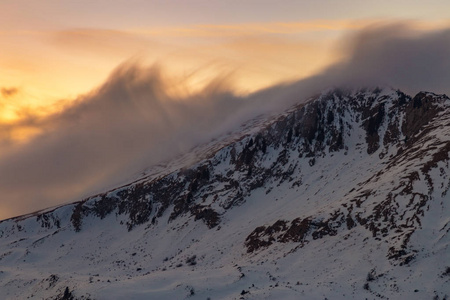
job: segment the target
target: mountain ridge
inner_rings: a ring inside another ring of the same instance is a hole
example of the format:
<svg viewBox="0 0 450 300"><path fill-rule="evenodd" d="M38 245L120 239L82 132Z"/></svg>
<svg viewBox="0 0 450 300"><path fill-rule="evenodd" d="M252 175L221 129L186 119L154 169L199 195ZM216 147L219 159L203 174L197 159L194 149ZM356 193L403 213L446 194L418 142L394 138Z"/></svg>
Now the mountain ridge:
<svg viewBox="0 0 450 300"><path fill-rule="evenodd" d="M101 293L96 292L96 284L85 278L93 270L86 266L74 280L60 268L57 275L44 272L37 277L44 281L54 275L59 278L43 297L62 295L67 291L80 298L119 299L115 293L122 283L143 288L135 282L162 278L167 270L180 286L169 286L157 295L157 289L146 292L159 297L174 298L211 296L215 298L253 298L303 295L313 299L345 293L345 298L371 297L386 298L403 295L445 298L450 292L447 288L439 288L439 284L449 283L448 267L437 264L432 260L448 258L450 222L448 214L450 131L450 98L422 91L413 98L397 90L375 88L351 91L342 89L330 90L307 102L299 104L276 117L255 122L229 141L219 144L195 163L158 176L145 177L122 187L52 210L0 222L0 235L4 241L0 261L11 264L23 259L23 266L8 265L8 276L2 271L0 280L8 295L24 295L43 283L37 279L19 280L26 283L25 293L14 287L14 274L21 274L20 268L36 271L43 254L32 254L52 245L70 243L72 248L84 251L77 243L95 242L97 237L109 236L104 245L115 245L114 237L126 235L134 242L127 246L111 247L111 260L95 256L97 247L86 246L86 255L79 257L70 249L55 260L75 265L86 260L101 266L109 281L114 278L120 283L109 292L103 288ZM299 284L293 285L294 278L304 278L289 266L300 264L294 257L300 253L319 263L312 253L331 250L330 245L340 250L331 253L340 264L332 263L330 275L323 271L328 268L321 265L314 271L311 266L298 268L316 275L307 288ZM218 280L212 288L180 278L176 274L185 264L193 268L189 274L212 274L214 270L221 270L219 278L232 278L234 273L247 274L224 285ZM123 272L113 271L111 266L130 263L137 254L123 258L118 249L129 251L137 248L150 257L133 263L151 266L144 277L140 274L145 267L137 267L135 272L122 265ZM347 276L335 286L323 283L338 273L358 273L357 264L370 265L360 279ZM407 284L397 280L406 274L404 268L417 272L422 267L420 276L409 275ZM356 259L352 261L351 254L342 254L341 244L349 244ZM161 239L162 245L147 246L146 236ZM437 281L420 285L422 273ZM279 284L272 273L281 273L285 280ZM129 291L134 299L145 298L137 291ZM265 270L264 261L269 274L261 277L256 270ZM191 241L177 240L177 236L192 236ZM419 286L429 286L415 292L412 288L417 282ZM248 286L253 279L259 288L255 289ZM432 244L426 244L426 233L432 238ZM278 268L277 263L285 266L285 271ZM422 266L431 259L430 267ZM215 261L217 251L222 252Z"/></svg>

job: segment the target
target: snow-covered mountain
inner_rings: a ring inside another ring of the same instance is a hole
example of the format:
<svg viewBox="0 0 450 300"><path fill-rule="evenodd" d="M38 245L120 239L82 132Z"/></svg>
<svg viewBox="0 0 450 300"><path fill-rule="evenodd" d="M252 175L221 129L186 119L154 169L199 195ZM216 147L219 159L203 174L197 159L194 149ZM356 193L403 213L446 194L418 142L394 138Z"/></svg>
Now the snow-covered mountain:
<svg viewBox="0 0 450 300"><path fill-rule="evenodd" d="M450 99L444 95L422 92L413 97L392 89L378 89L351 91L335 89L324 93L277 116L254 121L228 137L201 147L163 168L155 169L137 181L79 202L0 222L0 294L2 299L324 299L445 299L450 298Z"/></svg>

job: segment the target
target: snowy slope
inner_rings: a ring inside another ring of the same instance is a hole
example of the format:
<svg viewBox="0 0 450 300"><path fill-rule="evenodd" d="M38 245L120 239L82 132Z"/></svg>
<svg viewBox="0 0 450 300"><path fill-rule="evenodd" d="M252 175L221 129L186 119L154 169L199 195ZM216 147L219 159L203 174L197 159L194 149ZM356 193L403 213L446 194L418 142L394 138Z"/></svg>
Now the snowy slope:
<svg viewBox="0 0 450 300"><path fill-rule="evenodd" d="M238 132L202 147L166 166L150 170L141 179L103 194L50 210L3 221L0 225L0 294L2 299L322 299L444 299L450 297L450 206L450 98L430 93L420 93L413 98L393 89L353 91L331 90L278 116L254 121Z"/></svg>

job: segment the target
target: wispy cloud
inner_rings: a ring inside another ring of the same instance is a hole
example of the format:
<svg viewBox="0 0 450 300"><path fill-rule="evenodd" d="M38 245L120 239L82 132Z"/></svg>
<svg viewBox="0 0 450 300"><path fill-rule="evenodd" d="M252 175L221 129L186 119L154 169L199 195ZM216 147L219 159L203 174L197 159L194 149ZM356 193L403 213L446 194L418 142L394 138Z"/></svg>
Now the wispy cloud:
<svg viewBox="0 0 450 300"><path fill-rule="evenodd" d="M11 97L15 95L19 92L19 89L15 87L11 87L7 88L4 87L0 89L0 91L1 95L5 98L7 98Z"/></svg>
<svg viewBox="0 0 450 300"><path fill-rule="evenodd" d="M303 22L290 22L286 23L278 22L254 23L234 24L210 24L194 25L182 27L164 27L148 29L142 28L129 31L139 35L169 37L194 37L211 38L224 37L229 38L254 36L258 36L266 34L279 34L283 35L290 34L299 34L314 31L335 31L356 30L375 22L376 20L314 20Z"/></svg>
<svg viewBox="0 0 450 300"><path fill-rule="evenodd" d="M224 38L255 37L263 35L299 35L311 33L316 33L320 31L332 34L336 31L344 32L348 32L360 30L374 24L385 24L392 21L380 18L378 19L348 19L326 20L314 20L299 22L275 22L253 23L229 24L206 24L177 27L163 27L147 29L145 28L140 28L126 31L138 35L156 37L185 37L208 38ZM449 21L436 20L438 21L408 21L409 26L413 27L417 30L435 30L447 27L450 23Z"/></svg>

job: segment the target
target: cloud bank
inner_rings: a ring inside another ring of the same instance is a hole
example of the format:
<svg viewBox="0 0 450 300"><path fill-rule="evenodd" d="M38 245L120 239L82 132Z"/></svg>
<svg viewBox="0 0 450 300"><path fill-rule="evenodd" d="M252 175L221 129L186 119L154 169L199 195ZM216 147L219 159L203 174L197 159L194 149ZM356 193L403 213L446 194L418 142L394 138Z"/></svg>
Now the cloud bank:
<svg viewBox="0 0 450 300"><path fill-rule="evenodd" d="M343 75L342 81L360 84L370 84L389 85L411 93L415 93L421 90L426 90L441 93L450 93L450 87L450 59L448 54L450 50L450 28L436 31L421 31L411 29L408 23L398 23L394 24L370 27L350 39L348 48L349 55L346 61L332 68L332 76Z"/></svg>
<svg viewBox="0 0 450 300"><path fill-rule="evenodd" d="M296 102L302 101L326 88L340 86L355 87L389 85L412 94L424 90L450 94L450 29L435 31L418 31L405 24L383 25L368 28L342 41L345 59L314 76L300 81L275 86L244 97L237 96L233 93L226 76L216 76L203 90L191 94L183 92L181 83L165 78L159 67L144 67L135 62L127 62L118 67L103 85L63 109L59 113L43 118L29 114L19 123L11 125L0 125L0 133L10 131L12 126L25 126L38 128L41 133L26 143L15 143L0 135L0 219L14 216L80 198L122 181L150 166L173 157L230 130L236 126L260 114L277 112ZM2 90L2 94L7 95L14 91Z"/></svg>

